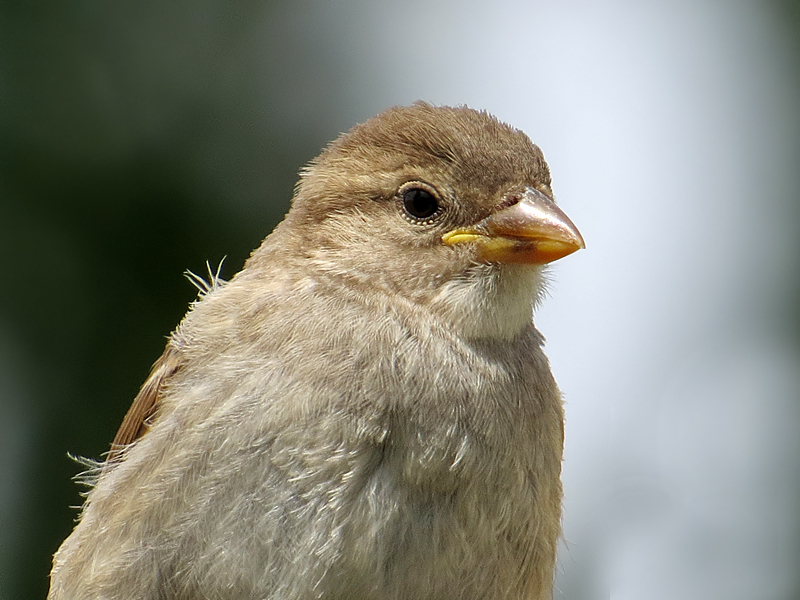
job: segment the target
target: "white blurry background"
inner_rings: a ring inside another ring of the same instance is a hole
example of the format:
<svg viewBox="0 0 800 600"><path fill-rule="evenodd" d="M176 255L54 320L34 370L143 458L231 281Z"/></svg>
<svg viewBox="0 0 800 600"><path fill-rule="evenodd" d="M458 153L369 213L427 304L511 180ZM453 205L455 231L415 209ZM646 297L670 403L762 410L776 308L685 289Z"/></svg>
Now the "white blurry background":
<svg viewBox="0 0 800 600"><path fill-rule="evenodd" d="M249 94L238 130L220 128L197 144L183 171L196 188L228 189L218 200L233 219L252 219L267 177L247 175L256 168L269 174L275 166L235 163L222 148L273 136L314 140L317 145L388 106L423 99L438 104L463 104L487 110L528 133L550 160L557 199L585 236L587 249L554 265L551 293L536 315L567 404L564 529L556 598L642 600L778 600L798 597L799 480L800 358L797 345L798 215L800 100L794 42L777 4L723 0L525 2L521 1L350 2L247 5L232 29L211 3L165 17L166 25L145 27L156 40L150 62L157 80L174 77L183 102L215 93L223 106L245 87ZM18 469L6 472L1 493L0 561L23 533L24 459L35 436L35 411L12 400L2 406L9 433L0 444ZM171 114L150 108L138 135L109 128L109 143L120 155L169 128ZM24 387L9 366L2 375L9 398L23 398ZM191 45L209 33L216 35L198 58L167 43ZM158 44L171 49L163 62Z"/></svg>

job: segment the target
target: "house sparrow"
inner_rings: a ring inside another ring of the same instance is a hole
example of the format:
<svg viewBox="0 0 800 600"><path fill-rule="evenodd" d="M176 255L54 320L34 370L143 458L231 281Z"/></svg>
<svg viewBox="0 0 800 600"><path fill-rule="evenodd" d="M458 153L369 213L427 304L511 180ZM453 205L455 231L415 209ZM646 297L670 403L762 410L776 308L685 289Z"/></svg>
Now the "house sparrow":
<svg viewBox="0 0 800 600"><path fill-rule="evenodd" d="M550 599L560 521L563 415L561 398L532 320L532 308L543 289L542 266L585 246L577 229L552 200L549 170L541 152L524 134L482 111L418 104L388 110L338 138L302 171L290 212L228 283L214 278L178 326L126 416L75 529L55 554L49 600L238 599Z"/></svg>

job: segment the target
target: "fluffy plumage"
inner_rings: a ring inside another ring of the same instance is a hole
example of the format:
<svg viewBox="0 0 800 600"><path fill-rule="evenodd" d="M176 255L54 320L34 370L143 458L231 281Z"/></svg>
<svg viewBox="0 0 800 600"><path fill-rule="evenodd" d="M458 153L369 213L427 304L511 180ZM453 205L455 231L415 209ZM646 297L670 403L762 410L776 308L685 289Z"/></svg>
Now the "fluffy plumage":
<svg viewBox="0 0 800 600"><path fill-rule="evenodd" d="M562 244L565 254L583 245L578 235L549 233L546 240L499 231L498 218L531 199L553 212L548 168L539 149L522 133L479 111L419 104L391 109L340 137L304 170L289 214L230 282L213 286L192 307L173 335L121 427L112 456L87 500L79 524L54 557L50 600L207 599L550 599L560 517L563 417L560 397L532 319L532 306L542 286L535 244ZM438 212L419 218L407 211L407 190L420 188L434 196ZM500 259L487 260L485 248L501 239Z"/></svg>

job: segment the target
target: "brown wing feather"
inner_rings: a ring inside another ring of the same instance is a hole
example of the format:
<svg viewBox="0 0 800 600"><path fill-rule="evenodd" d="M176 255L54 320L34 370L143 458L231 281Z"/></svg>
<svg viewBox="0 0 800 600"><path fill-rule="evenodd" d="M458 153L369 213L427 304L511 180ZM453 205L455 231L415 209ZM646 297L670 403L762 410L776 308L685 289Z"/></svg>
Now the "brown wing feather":
<svg viewBox="0 0 800 600"><path fill-rule="evenodd" d="M177 371L180 366L178 354L172 346L168 345L164 353L154 364L148 378L139 391L125 417L112 443L107 462L112 462L118 458L123 449L143 435L147 429L147 420L156 412L161 389L168 378Z"/></svg>

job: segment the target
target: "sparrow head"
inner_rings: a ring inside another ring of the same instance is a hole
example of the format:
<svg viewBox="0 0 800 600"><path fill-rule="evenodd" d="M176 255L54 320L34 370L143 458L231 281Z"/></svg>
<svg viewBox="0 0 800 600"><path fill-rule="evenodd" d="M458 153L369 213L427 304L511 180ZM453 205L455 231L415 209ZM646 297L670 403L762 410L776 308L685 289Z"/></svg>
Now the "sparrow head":
<svg viewBox="0 0 800 600"><path fill-rule="evenodd" d="M436 107L420 102L411 106L391 108L339 137L303 170L289 214L277 232L286 253L298 259L303 267L361 289L393 294L428 305L457 319L472 319L474 310L508 312L511 304L523 306L521 319L530 322L531 303L541 289L541 266L585 246L577 229L553 201L549 170L542 153L525 134L486 113L463 107Z"/></svg>

